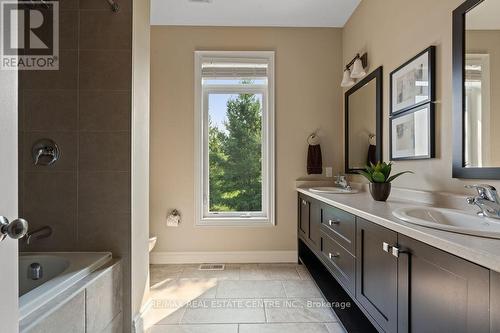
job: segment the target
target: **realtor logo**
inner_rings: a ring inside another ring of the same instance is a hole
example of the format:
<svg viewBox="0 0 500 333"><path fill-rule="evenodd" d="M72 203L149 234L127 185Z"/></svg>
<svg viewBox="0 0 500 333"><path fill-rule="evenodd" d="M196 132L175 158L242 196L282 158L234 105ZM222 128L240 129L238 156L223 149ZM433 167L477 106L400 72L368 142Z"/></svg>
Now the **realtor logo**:
<svg viewBox="0 0 500 333"><path fill-rule="evenodd" d="M1 17L0 31L1 35L0 52L0 69L5 70L59 70L59 3L56 1L46 1L42 0L36 1L4 1L0 0L1 5L1 9L0 13Z"/></svg>

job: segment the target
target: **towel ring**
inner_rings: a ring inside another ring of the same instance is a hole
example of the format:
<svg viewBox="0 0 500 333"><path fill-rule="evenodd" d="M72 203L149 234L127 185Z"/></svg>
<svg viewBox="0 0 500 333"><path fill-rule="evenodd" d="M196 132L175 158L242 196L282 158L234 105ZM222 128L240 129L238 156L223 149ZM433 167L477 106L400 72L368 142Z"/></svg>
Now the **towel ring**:
<svg viewBox="0 0 500 333"><path fill-rule="evenodd" d="M315 132L311 134L307 137L307 142L309 145L313 145L314 144L310 142L315 139L317 136L316 132Z"/></svg>

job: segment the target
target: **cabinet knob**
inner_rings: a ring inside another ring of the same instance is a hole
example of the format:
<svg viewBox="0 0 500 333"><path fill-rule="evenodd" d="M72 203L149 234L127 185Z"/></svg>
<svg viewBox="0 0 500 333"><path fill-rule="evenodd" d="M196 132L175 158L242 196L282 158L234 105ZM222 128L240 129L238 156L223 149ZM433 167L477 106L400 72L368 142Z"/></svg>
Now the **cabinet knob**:
<svg viewBox="0 0 500 333"><path fill-rule="evenodd" d="M307 202L304 200L302 200L302 205L307 205Z"/></svg>
<svg viewBox="0 0 500 333"><path fill-rule="evenodd" d="M341 256L340 255L339 253L334 253L336 254L329 253L329 259L337 258Z"/></svg>
<svg viewBox="0 0 500 333"><path fill-rule="evenodd" d="M334 220L330 219L329 221L328 219L328 223L331 227L332 225L336 225L340 224L340 221L338 220Z"/></svg>

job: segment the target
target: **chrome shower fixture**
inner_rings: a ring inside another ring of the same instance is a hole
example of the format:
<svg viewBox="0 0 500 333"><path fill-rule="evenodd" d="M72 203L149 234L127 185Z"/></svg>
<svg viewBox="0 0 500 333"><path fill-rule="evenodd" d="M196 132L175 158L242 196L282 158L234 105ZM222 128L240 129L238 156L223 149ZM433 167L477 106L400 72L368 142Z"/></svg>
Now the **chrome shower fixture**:
<svg viewBox="0 0 500 333"><path fill-rule="evenodd" d="M32 154L33 162L35 166L48 166L53 164L59 159L60 153L59 147L57 145L53 140L49 139L43 139L36 141L32 148Z"/></svg>
<svg viewBox="0 0 500 333"><path fill-rule="evenodd" d="M118 12L119 10L119 5L113 0L107 0L107 2L108 2L110 6L112 11L114 12Z"/></svg>

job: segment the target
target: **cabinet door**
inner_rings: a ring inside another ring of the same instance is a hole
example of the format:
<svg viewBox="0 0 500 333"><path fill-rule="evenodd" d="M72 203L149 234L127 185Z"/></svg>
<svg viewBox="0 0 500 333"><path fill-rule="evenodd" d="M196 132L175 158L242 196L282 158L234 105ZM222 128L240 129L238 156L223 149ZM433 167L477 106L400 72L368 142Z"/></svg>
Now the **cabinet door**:
<svg viewBox="0 0 500 333"><path fill-rule="evenodd" d="M400 234L399 239L399 247L404 253L399 254L399 331L416 333L423 332L433 332L474 333L489 332L489 270Z"/></svg>
<svg viewBox="0 0 500 333"><path fill-rule="evenodd" d="M397 286L398 262L396 257L383 250L383 244L397 245L397 233L385 228L359 218L357 218L356 243L357 252L356 293L356 298L359 302L371 316L374 321L386 332L397 332Z"/></svg>
<svg viewBox="0 0 500 333"><path fill-rule="evenodd" d="M321 216L321 207L319 201L315 200L310 200L310 214L309 233L308 238L311 243L316 250L320 250L321 234L320 236Z"/></svg>
<svg viewBox="0 0 500 333"><path fill-rule="evenodd" d="M300 196L299 195L298 204L298 211L299 209L298 216L298 230L299 236L302 236L306 241L309 235L310 214L311 202L304 197Z"/></svg>

